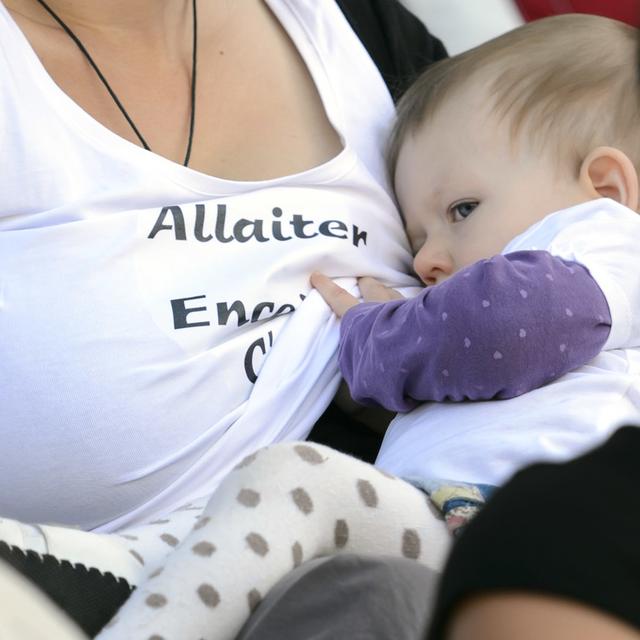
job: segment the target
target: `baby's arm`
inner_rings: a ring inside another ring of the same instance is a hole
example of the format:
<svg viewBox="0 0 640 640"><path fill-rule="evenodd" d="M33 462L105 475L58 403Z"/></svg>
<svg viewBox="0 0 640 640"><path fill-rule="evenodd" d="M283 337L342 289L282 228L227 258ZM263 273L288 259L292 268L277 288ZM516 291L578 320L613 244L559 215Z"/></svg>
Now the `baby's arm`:
<svg viewBox="0 0 640 640"><path fill-rule="evenodd" d="M413 299L359 304L345 312L341 329L340 365L354 399L365 404L376 403L394 411L407 411L419 401L506 399L538 387L591 360L601 349L609 335L611 319L606 299L588 271L579 264L565 261L544 251L521 251L480 261L462 270L439 285L428 287Z"/></svg>

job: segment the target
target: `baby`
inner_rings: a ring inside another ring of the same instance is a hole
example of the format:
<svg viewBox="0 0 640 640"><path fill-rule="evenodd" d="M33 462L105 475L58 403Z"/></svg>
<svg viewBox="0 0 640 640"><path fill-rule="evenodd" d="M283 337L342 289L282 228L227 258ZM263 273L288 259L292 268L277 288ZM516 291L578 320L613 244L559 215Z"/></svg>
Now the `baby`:
<svg viewBox="0 0 640 640"><path fill-rule="evenodd" d="M569 15L532 23L469 52L430 67L402 100L389 151L389 164L415 259L413 267L427 288L410 300L368 278L359 281L364 304L322 275L313 274L312 283L342 319L340 364L355 399L404 412L389 428L376 468L316 444L292 443L275 445L248 457L220 486L192 531L160 568L155 568L98 638L146 639L232 638L269 589L290 569L313 557L344 551L403 555L440 569L449 543L445 525L433 512L433 502L443 507L442 478L484 485L500 484L516 469L532 460L569 458L601 441L640 406L640 274L636 255L640 242L637 168L640 164L640 102L635 74L636 30L603 18Z"/></svg>
<svg viewBox="0 0 640 640"><path fill-rule="evenodd" d="M415 257L414 270L427 286L415 299L365 305L317 273L311 280L338 315L342 315L340 365L355 400L405 412L422 402L433 401L395 419L387 433L376 465L429 489L427 476L498 485L531 460L571 458L604 439L615 425L637 415L640 404L640 281L635 253L638 239L638 168L640 164L640 100L635 68L637 29L597 17L572 15L533 23L462 55L431 66L403 98L390 146L389 167ZM381 302L401 296L366 277L359 282L365 300Z"/></svg>

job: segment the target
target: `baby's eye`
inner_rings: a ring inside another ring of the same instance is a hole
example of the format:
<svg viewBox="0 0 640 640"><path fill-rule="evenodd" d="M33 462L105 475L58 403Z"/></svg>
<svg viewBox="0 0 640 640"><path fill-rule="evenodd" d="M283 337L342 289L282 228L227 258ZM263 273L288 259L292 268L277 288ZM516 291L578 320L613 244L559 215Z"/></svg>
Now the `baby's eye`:
<svg viewBox="0 0 640 640"><path fill-rule="evenodd" d="M450 206L449 210L452 220L455 222L466 219L475 209L479 205L479 201L470 200L468 201L463 201L455 203Z"/></svg>

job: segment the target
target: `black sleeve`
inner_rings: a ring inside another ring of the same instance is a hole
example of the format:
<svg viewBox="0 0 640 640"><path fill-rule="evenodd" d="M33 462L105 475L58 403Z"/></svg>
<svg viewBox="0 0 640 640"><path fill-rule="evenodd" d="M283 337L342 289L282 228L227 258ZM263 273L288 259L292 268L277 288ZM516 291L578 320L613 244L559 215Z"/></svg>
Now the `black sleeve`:
<svg viewBox="0 0 640 640"><path fill-rule="evenodd" d="M396 0L335 0L380 71L395 102L399 98L422 70L428 65L447 56L446 50L440 40L431 35L423 23Z"/></svg>
<svg viewBox="0 0 640 640"><path fill-rule="evenodd" d="M640 426L628 426L620 429L604 444L582 456L562 464L536 464L518 473L492 497L455 543L441 580L437 603L428 640L443 640L451 612L466 598L483 593L512 591L540 593L580 602L613 616L640 630L640 518L637 507L640 476Z"/></svg>

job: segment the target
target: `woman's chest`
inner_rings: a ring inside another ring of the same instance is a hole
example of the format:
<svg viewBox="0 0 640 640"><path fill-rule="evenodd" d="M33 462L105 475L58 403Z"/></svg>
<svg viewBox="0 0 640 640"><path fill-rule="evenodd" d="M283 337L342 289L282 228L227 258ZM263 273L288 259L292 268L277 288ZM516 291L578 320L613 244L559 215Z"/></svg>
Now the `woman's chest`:
<svg viewBox="0 0 640 640"><path fill-rule="evenodd" d="M84 45L112 91L112 95L78 46L62 31L30 20L15 12L12 16L27 38L47 72L60 89L88 114L116 135L135 144L142 144L127 116L154 152L182 165L189 138L191 111L194 116L192 152L189 166L202 173L227 179L246 181L261 180L294 174L322 164L338 154L342 147L339 137L330 122L309 70L286 31L264 3L250 3L214 29L207 24L215 19L205 4L201 12L194 78L192 61L193 33L185 31L181 55L165 60L154 58L154 49L143 45L109 48L108 43L86 36ZM195 87L195 103L190 98L193 83Z"/></svg>

